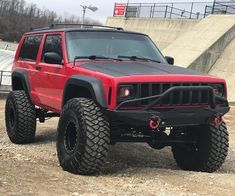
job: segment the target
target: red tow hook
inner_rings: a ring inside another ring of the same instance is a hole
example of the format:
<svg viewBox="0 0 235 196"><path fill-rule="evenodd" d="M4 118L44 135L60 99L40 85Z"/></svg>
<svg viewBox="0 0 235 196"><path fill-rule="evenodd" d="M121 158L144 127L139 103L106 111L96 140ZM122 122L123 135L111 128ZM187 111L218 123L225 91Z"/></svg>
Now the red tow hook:
<svg viewBox="0 0 235 196"><path fill-rule="evenodd" d="M149 121L149 125L151 129L155 130L156 128L157 130L160 124L160 120L159 117L152 117Z"/></svg>
<svg viewBox="0 0 235 196"><path fill-rule="evenodd" d="M214 122L215 126L219 126L222 122L222 118L219 116L215 116L214 118Z"/></svg>

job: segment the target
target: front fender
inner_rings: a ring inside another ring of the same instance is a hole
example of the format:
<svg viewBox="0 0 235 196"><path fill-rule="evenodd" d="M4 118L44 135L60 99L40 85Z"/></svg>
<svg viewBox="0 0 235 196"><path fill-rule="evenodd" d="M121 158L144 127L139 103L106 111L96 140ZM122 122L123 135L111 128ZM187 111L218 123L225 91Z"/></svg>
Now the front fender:
<svg viewBox="0 0 235 196"><path fill-rule="evenodd" d="M68 87L69 85L73 85L83 87L87 89L88 89L92 96L92 99L103 108L107 108L107 103L105 98L105 94L103 84L101 80L94 77L82 75L72 75L67 81L64 90L63 97L62 106L68 101L66 98Z"/></svg>
<svg viewBox="0 0 235 196"><path fill-rule="evenodd" d="M30 98L31 100L30 91L30 85L28 75L26 71L25 70L17 69L13 71L11 76L12 82L12 88L13 92L15 90L24 90L26 93L29 99ZM22 84L23 89L18 89L18 83L17 85L14 81L15 78L16 80L16 78L20 80Z"/></svg>

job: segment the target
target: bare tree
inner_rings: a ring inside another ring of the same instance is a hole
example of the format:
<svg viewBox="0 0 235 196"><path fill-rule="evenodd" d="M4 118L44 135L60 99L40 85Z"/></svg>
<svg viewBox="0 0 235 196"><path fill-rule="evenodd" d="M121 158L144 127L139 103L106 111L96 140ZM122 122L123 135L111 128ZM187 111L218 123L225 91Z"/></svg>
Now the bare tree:
<svg viewBox="0 0 235 196"><path fill-rule="evenodd" d="M30 28L48 26L54 23L81 23L81 18L74 15L68 15L67 17L63 17L56 14L56 12L45 9L39 9L36 4L32 3L33 4L26 4L25 0L0 0L0 39L8 41L19 41L21 37L24 32L29 31ZM100 22L91 19L87 19L85 22L88 24L100 24Z"/></svg>

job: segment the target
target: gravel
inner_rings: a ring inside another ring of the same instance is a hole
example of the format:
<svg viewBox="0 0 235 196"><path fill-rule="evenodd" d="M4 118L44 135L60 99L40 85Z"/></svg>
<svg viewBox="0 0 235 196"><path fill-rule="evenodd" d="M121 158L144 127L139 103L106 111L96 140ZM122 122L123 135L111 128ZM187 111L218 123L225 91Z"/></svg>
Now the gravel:
<svg viewBox="0 0 235 196"><path fill-rule="evenodd" d="M128 143L111 146L107 161L102 173L98 176L83 176L71 174L62 170L58 164L56 149L56 131L58 118L52 119L43 124L37 123L37 131L36 140L33 144L23 145L15 145L10 142L5 131L4 114L4 109L5 101L1 99L0 104L0 195L69 195L73 196L82 195L86 196L101 195L205 195L234 195L235 187L235 122L234 118L235 114L235 108L231 109L230 113L224 118L228 124L230 135L230 145L229 154L226 161L220 170L214 173L209 173L182 171L177 166L173 158L170 147L167 147L160 151L152 149L146 144L134 144Z"/></svg>

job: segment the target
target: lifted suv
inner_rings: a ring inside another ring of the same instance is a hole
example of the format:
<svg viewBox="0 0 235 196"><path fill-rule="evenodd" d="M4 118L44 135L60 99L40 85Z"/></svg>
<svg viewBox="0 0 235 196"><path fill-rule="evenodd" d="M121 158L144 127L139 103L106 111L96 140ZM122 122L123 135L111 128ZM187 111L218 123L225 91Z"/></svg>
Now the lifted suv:
<svg viewBox="0 0 235 196"><path fill-rule="evenodd" d="M145 142L155 149L161 149L167 146L171 146L174 157L177 163L182 169L209 172L213 172L220 168L225 160L228 150L228 132L222 116L229 111L227 96L226 84L224 80L196 72L192 70L174 66L174 59L170 57L164 57L148 36L144 34L124 31L120 28L89 26L82 26L72 27L56 25L47 28L33 30L24 35L16 52L12 74L12 91L7 98L5 116L7 132L11 141L18 144L29 143L34 140L36 128L36 119L43 123L47 117L60 117L58 128L57 151L59 161L62 168L69 172L87 175L97 173L104 165L109 146L119 142Z"/></svg>

